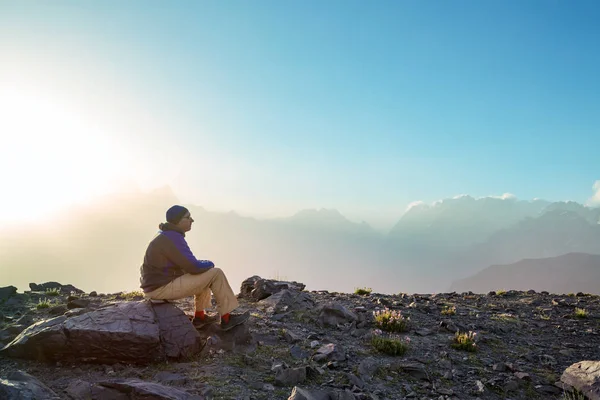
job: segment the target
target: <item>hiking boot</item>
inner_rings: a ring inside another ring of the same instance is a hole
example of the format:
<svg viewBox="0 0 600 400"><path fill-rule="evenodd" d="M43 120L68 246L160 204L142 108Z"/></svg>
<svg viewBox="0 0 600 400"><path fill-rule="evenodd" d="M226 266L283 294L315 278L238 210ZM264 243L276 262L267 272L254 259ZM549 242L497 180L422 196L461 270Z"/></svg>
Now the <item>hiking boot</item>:
<svg viewBox="0 0 600 400"><path fill-rule="evenodd" d="M240 325L244 323L249 319L250 315L248 311L242 314L230 314L229 322L225 323L225 322L221 320L220 326L222 330L227 331L231 329L236 326Z"/></svg>
<svg viewBox="0 0 600 400"><path fill-rule="evenodd" d="M191 320L192 323L196 329L200 329L211 324L216 323L220 321L220 319L218 315L210 315L206 314L204 318L205 319L203 319L192 317Z"/></svg>

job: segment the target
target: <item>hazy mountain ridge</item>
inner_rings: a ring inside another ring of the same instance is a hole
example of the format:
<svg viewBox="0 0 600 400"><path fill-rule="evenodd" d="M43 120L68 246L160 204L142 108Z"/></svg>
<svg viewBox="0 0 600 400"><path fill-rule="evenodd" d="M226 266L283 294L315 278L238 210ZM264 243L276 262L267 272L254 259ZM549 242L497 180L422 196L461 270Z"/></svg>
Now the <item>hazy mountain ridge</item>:
<svg viewBox="0 0 600 400"><path fill-rule="evenodd" d="M489 197L478 199L468 196L462 196L454 198L442 200L431 206L421 204L408 210L389 233L394 238L413 241L423 240L445 246L464 246L485 240L490 235L497 230L508 227L527 217L538 216L550 203L542 200L526 201L519 201L513 198L499 198Z"/></svg>
<svg viewBox="0 0 600 400"><path fill-rule="evenodd" d="M491 265L512 263L525 258L551 257L572 252L600 253L600 226L597 222L600 211L571 202L550 203L538 200L532 202L492 198L475 199L467 195L427 206L412 207L388 234L377 232L367 224L352 222L335 210L303 210L288 218L262 219L241 216L233 212L226 213L212 212L198 206L188 205L196 222L187 238L196 257L211 259L224 269L233 285L237 285L249 275L255 274L271 278L293 279L305 282L309 289L325 289L337 291L352 291L357 287L369 286L382 293L446 291L453 281L467 277ZM13 231L0 234L0 281L10 281L22 288L32 281L56 279L71 282L86 289L87 282L102 291L132 290L138 287L139 269L147 243L158 231L158 224L164 220L164 212L171 205L179 202L168 187L149 193L134 192L104 198L89 206L70 209L59 215L51 226L31 226L18 232Z"/></svg>
<svg viewBox="0 0 600 400"><path fill-rule="evenodd" d="M493 265L468 278L457 281L451 285L450 290L459 292L468 291L479 293L485 293L505 288L510 288L516 290L543 290L553 293L576 293L580 292L596 294L600 293L600 255L583 253L570 253L555 257L532 259L525 259L512 264L504 265Z"/></svg>

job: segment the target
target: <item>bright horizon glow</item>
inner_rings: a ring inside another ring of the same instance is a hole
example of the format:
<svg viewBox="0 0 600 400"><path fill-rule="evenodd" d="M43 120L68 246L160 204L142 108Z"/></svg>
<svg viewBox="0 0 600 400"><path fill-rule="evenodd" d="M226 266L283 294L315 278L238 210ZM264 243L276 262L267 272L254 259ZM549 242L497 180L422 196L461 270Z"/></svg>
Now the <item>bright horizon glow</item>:
<svg viewBox="0 0 600 400"><path fill-rule="evenodd" d="M118 158L118 151L103 132L99 131L90 121L83 120L83 114L61 102L59 96L53 96L34 89L27 90L25 84L11 86L5 85L0 93L0 109L4 112L0 122L0 130L3 134L3 155L0 159L0 168L3 172L3 187L9 190L0 199L0 218L6 222L32 221L44 218L71 205L91 200L95 197L115 190L122 164Z"/></svg>

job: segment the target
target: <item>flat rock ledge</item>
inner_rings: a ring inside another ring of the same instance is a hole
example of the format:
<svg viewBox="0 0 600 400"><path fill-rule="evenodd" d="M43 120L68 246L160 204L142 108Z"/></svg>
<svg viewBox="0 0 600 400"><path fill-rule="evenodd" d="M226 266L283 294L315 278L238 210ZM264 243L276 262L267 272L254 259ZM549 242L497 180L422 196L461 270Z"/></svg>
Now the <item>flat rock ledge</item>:
<svg viewBox="0 0 600 400"><path fill-rule="evenodd" d="M171 304L152 304L146 301L114 303L93 311L82 313L81 311L41 321L29 326L0 351L9 357L32 359L43 361L68 361L75 360L81 362L113 363L120 362L138 364L144 364L172 359L178 360L188 358L198 353L202 347L200 336L183 311Z"/></svg>

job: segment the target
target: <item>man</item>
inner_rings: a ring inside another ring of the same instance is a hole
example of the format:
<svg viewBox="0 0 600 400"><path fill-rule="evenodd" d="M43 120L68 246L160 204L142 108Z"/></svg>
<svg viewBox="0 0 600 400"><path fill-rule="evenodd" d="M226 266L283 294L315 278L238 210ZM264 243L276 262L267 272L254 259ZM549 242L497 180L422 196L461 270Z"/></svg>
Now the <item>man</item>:
<svg viewBox="0 0 600 400"><path fill-rule="evenodd" d="M146 298L153 300L174 300L194 296L195 308L192 322L198 328L217 321L219 317L212 317L206 314L205 309L211 306L211 291L215 298L220 316L222 329L228 330L245 322L250 317L248 313L235 315L231 312L237 308L239 304L222 270L215 267L213 262L208 260L198 260L192 253L185 239L185 233L191 230L193 220L187 208L178 205L174 205L166 211L166 222L159 225L160 232L150 243L146 251L143 264L140 269L141 275L140 282Z"/></svg>

